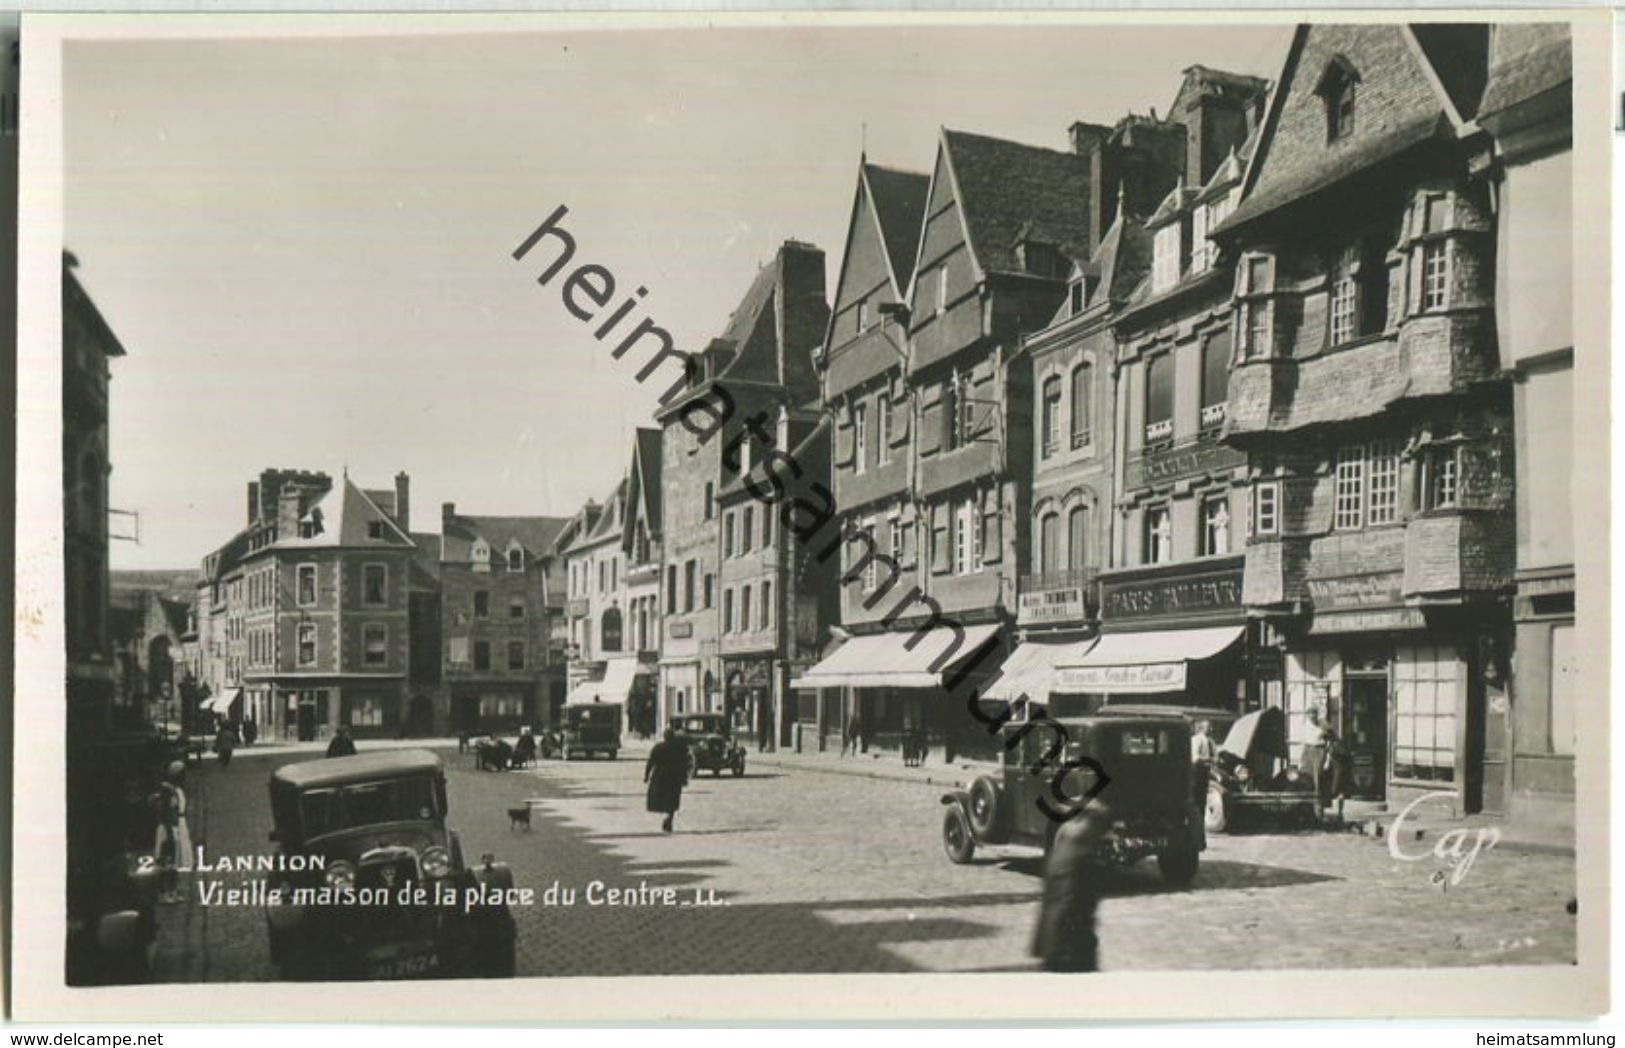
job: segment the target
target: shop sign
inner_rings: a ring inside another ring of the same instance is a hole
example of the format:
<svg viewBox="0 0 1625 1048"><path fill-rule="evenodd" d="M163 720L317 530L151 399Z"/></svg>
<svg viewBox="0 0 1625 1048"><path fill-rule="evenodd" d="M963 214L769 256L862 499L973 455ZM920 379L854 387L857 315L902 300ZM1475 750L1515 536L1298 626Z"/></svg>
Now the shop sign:
<svg viewBox="0 0 1625 1048"><path fill-rule="evenodd" d="M1189 443L1164 450L1146 452L1136 459L1130 460L1125 471L1125 487L1130 489L1147 485L1157 484L1223 469L1228 469L1247 463L1245 454L1225 445L1207 441L1197 443Z"/></svg>
<svg viewBox="0 0 1625 1048"><path fill-rule="evenodd" d="M586 617L589 613L589 601L585 598L574 598L569 601L567 605L567 613L570 618L579 618Z"/></svg>
<svg viewBox="0 0 1625 1048"><path fill-rule="evenodd" d="M1183 690L1186 678L1186 662L1174 662L1092 667L1088 666L1062 667L1057 672L1058 690L1102 692L1154 692Z"/></svg>
<svg viewBox="0 0 1625 1048"><path fill-rule="evenodd" d="M678 620L669 623L669 634L674 639L687 639L692 637L693 633L693 626L692 622L684 620Z"/></svg>
<svg viewBox="0 0 1625 1048"><path fill-rule="evenodd" d="M1018 608L1018 621L1022 623L1043 623L1082 620L1085 616L1085 595L1083 586L1066 586L1052 589L1020 593Z"/></svg>
<svg viewBox="0 0 1625 1048"><path fill-rule="evenodd" d="M1241 610L1242 572L1239 568L1222 572L1133 581L1108 581L1103 584L1102 618L1116 620L1200 614Z"/></svg>
<svg viewBox="0 0 1625 1048"><path fill-rule="evenodd" d="M1316 608L1336 609L1392 606L1401 602L1402 572L1388 572L1325 578L1312 578L1307 581L1310 594Z"/></svg>
<svg viewBox="0 0 1625 1048"><path fill-rule="evenodd" d="M1538 596L1575 593L1575 577L1571 574L1552 577L1524 579L1518 583L1518 592L1520 596Z"/></svg>
<svg viewBox="0 0 1625 1048"><path fill-rule="evenodd" d="M1416 608L1394 608L1381 610L1342 612L1315 616L1309 630L1310 634L1346 633L1418 629L1425 628L1426 621L1422 611Z"/></svg>

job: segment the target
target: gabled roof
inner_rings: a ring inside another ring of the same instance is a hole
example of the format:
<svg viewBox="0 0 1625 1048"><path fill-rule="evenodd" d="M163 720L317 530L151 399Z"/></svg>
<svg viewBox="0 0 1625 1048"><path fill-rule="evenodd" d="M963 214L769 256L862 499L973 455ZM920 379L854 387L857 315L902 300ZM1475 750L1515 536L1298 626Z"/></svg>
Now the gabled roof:
<svg viewBox="0 0 1625 1048"><path fill-rule="evenodd" d="M159 607L170 630L178 636L187 633L190 603L157 596Z"/></svg>
<svg viewBox="0 0 1625 1048"><path fill-rule="evenodd" d="M1182 177L1160 203L1158 207L1145 222L1146 228L1153 229L1162 226L1175 219L1188 208L1197 196L1197 191L1184 186Z"/></svg>
<svg viewBox="0 0 1625 1048"><path fill-rule="evenodd" d="M245 527L210 555L216 557L213 574L207 572L207 557L205 561L205 571L201 573L203 581L212 582L224 577L242 562L249 549L249 538L251 529Z"/></svg>
<svg viewBox="0 0 1625 1048"><path fill-rule="evenodd" d="M799 436L789 453L789 458L798 463L813 463L821 460L816 454L820 442L827 444L831 423L829 415L821 412L798 411L790 413L791 433ZM755 462L747 473L737 476L722 488L717 497L722 501L743 493L755 494L747 484L747 480L758 490L776 490L775 478L770 473L767 460ZM802 480L799 476L787 485L791 487ZM828 449L822 449L826 458ZM808 476L807 481L818 479ZM780 479L779 486L787 483Z"/></svg>
<svg viewBox="0 0 1625 1048"><path fill-rule="evenodd" d="M411 537L414 543L414 549L411 561L412 569L420 581L427 582L439 579L441 547L441 537L438 533L412 532Z"/></svg>
<svg viewBox="0 0 1625 1048"><path fill-rule="evenodd" d="M551 551L555 555L562 555L594 527L603 509L596 501L589 500L571 517L566 520L553 542Z"/></svg>
<svg viewBox="0 0 1625 1048"><path fill-rule="evenodd" d="M1567 23L1502 23L1495 26L1488 80L1478 110L1480 121L1513 108L1572 82L1573 72L1571 30Z"/></svg>
<svg viewBox="0 0 1625 1048"><path fill-rule="evenodd" d="M1104 236L1100 245L1090 263L1098 280L1089 302L1090 306L1107 301L1119 303L1127 300L1149 271L1152 251L1152 238L1144 223L1127 214L1119 206L1118 214Z"/></svg>
<svg viewBox="0 0 1625 1048"><path fill-rule="evenodd" d="M550 552L558 536L568 522L567 518L540 516L503 516L455 514L442 522L443 531L438 560L442 562L460 562L469 560L472 548L477 540L483 539L495 559L504 556L511 543L517 542L531 557L542 557Z"/></svg>
<svg viewBox="0 0 1625 1048"><path fill-rule="evenodd" d="M71 309L85 320L97 336L98 348L107 356L126 356L126 350L89 294L75 271L79 265L77 257L70 251L64 250L62 254L63 267L62 276L62 294L65 315Z"/></svg>
<svg viewBox="0 0 1625 1048"><path fill-rule="evenodd" d="M1091 227L1089 220L1090 180L1088 163L1078 155L945 128L940 140L969 242L970 252L981 273L1025 274L1015 250L1022 237L1050 244L1075 261L1088 257Z"/></svg>
<svg viewBox="0 0 1625 1048"><path fill-rule="evenodd" d="M641 518L651 539L657 539L661 533L662 479L662 430L641 427L636 430L633 455L626 482L627 509L624 515L623 544L630 549L635 521Z"/></svg>
<svg viewBox="0 0 1625 1048"><path fill-rule="evenodd" d="M1419 39L1414 27L1405 25L1316 23L1297 27L1270 97L1256 147L1248 161L1240 204L1217 229L1226 233L1284 205L1328 187L1350 175L1432 140L1450 140L1467 130L1458 98L1476 106L1472 88L1474 63L1485 60L1467 34L1429 37L1428 47ZM1373 44L1397 44L1325 55L1325 60L1350 62L1365 80L1373 73L1370 64L1381 66L1383 104L1364 107L1365 119L1357 115L1352 140L1313 152L1295 150L1289 163L1272 165L1269 157L1282 129L1283 114L1305 93L1313 93L1325 72L1322 63L1302 69L1311 37L1316 33L1371 36ZM1453 40L1472 51L1441 65L1442 39Z"/></svg>
<svg viewBox="0 0 1625 1048"><path fill-rule="evenodd" d="M895 292L900 296L906 292L920 237L930 189L930 175L888 168L863 162L860 175L867 188L873 216L885 247Z"/></svg>

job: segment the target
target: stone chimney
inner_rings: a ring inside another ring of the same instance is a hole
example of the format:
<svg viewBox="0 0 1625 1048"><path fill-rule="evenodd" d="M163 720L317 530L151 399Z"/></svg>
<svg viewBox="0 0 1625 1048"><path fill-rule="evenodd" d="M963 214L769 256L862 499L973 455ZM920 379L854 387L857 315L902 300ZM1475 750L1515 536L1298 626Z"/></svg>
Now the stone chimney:
<svg viewBox="0 0 1625 1048"><path fill-rule="evenodd" d="M1254 77L1228 73L1194 65L1184 71L1185 80L1180 92L1181 110L1170 114L1169 119L1184 124L1188 135L1185 171L1185 184L1193 189L1205 185L1233 149L1239 149L1256 125L1268 87L1268 82Z"/></svg>
<svg viewBox="0 0 1625 1048"><path fill-rule="evenodd" d="M403 471L397 473L395 477L395 518L397 524L403 532L410 532L410 501L409 497L410 485L409 475Z"/></svg>
<svg viewBox="0 0 1625 1048"><path fill-rule="evenodd" d="M247 524L251 526L260 519L260 487L258 482L252 481L247 483Z"/></svg>
<svg viewBox="0 0 1625 1048"><path fill-rule="evenodd" d="M299 537L299 522L301 514L301 493L297 488L287 487L281 490L277 506L277 536L281 540Z"/></svg>
<svg viewBox="0 0 1625 1048"><path fill-rule="evenodd" d="M456 506L454 502L443 502L441 512L441 523L443 535L449 532L452 522L456 515Z"/></svg>

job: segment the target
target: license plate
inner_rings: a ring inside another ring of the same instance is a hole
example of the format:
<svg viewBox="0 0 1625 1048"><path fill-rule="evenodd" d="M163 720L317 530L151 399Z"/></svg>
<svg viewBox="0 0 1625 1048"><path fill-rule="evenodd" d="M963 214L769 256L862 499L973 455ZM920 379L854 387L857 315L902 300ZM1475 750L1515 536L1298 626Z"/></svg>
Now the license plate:
<svg viewBox="0 0 1625 1048"><path fill-rule="evenodd" d="M397 957L375 962L371 965L369 977L373 979L401 979L424 975L439 967L438 955L433 952L405 957Z"/></svg>

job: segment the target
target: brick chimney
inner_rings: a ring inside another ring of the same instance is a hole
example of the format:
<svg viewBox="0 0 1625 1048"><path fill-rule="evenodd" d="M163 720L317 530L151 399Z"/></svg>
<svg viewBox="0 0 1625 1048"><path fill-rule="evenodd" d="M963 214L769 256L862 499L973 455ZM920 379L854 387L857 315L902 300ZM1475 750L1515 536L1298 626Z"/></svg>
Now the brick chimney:
<svg viewBox="0 0 1625 1048"><path fill-rule="evenodd" d="M247 483L247 524L251 526L260 519L260 507L259 503L260 491L259 482L252 481Z"/></svg>
<svg viewBox="0 0 1625 1048"><path fill-rule="evenodd" d="M409 498L410 484L409 475L403 471L397 473L395 477L395 521L403 532L410 532L410 502Z"/></svg>
<svg viewBox="0 0 1625 1048"><path fill-rule="evenodd" d="M441 512L441 523L443 535L449 532L452 522L456 515L456 506L454 502L443 502Z"/></svg>
<svg viewBox="0 0 1625 1048"><path fill-rule="evenodd" d="M1169 119L1184 124L1188 134L1185 179L1187 187L1198 188L1205 185L1232 150L1239 148L1257 123L1268 85L1267 81L1193 65L1184 71L1185 80L1180 93L1181 111L1170 113Z"/></svg>

